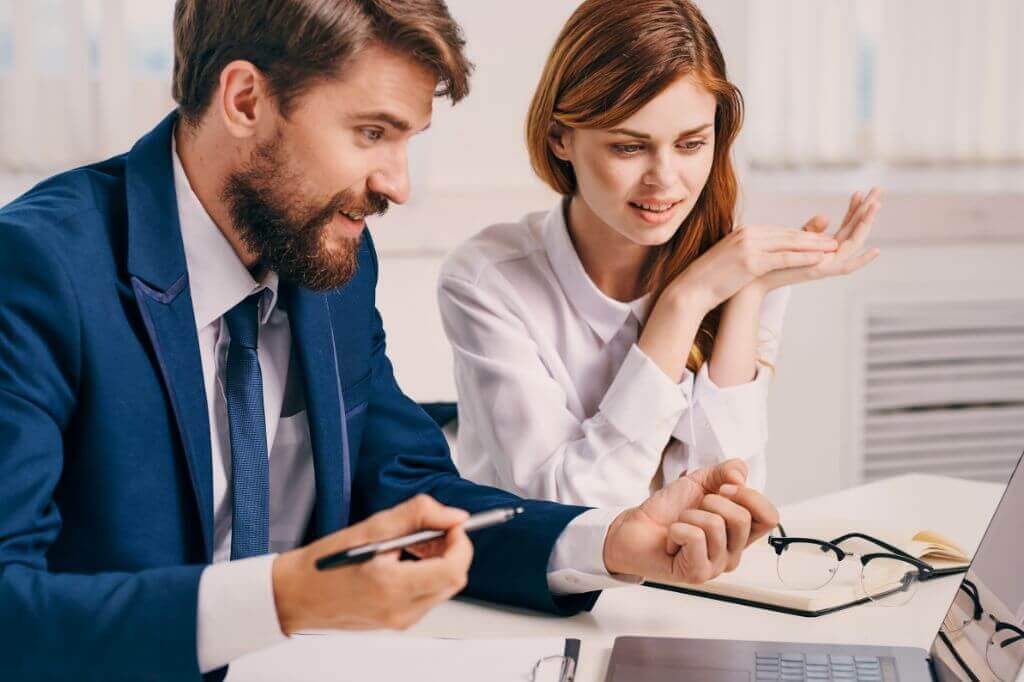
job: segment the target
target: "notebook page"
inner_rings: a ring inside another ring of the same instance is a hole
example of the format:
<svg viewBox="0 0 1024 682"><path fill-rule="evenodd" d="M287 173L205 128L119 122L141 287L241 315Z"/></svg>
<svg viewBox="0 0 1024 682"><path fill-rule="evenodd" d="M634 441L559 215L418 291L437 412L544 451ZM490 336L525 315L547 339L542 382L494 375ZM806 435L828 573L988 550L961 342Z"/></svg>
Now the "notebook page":
<svg viewBox="0 0 1024 682"><path fill-rule="evenodd" d="M537 661L545 657L563 655L566 641L562 638L496 639L467 640L423 638L388 634L333 633L329 634L300 634L283 644L242 658L231 664L227 680L243 682L315 681L358 682L369 680L376 682L398 682L430 680L444 680L448 682L528 682ZM558 682L561 662L553 659L541 667L537 682Z"/></svg>

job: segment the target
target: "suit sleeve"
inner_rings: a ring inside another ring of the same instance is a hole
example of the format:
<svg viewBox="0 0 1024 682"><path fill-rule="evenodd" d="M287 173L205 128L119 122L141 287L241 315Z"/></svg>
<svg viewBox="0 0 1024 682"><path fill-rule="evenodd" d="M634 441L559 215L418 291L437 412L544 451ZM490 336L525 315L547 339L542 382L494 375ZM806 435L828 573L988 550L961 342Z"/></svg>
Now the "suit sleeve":
<svg viewBox="0 0 1024 682"><path fill-rule="evenodd" d="M169 567L136 572L85 574L56 573L48 569L47 552L61 530L61 514L54 497L66 455L62 438L75 419L77 385L80 381L80 318L72 284L54 249L44 246L20 225L0 220L0 413L0 575L0 660L9 679L199 679L195 640L197 593L202 566Z"/></svg>
<svg viewBox="0 0 1024 682"><path fill-rule="evenodd" d="M591 609L599 592L557 596L549 589L547 571L552 551L563 529L586 508L541 501L525 501L507 492L475 484L460 478L453 464L442 432L424 411L401 392L386 353L385 335L380 314L374 309L373 316L372 383L361 447L353 481L353 523L379 510L391 507L419 493L428 494L444 504L465 509L471 512L502 506L523 506L526 512L507 524L473 533L474 556L465 593L469 596L564 615ZM376 280L377 260L370 243L370 262Z"/></svg>

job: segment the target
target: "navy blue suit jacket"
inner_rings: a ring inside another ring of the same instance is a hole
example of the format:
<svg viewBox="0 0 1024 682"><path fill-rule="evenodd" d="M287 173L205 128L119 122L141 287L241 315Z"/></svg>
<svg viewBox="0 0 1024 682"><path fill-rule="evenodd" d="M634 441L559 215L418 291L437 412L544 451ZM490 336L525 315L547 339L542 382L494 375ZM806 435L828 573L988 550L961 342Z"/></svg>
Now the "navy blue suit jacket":
<svg viewBox="0 0 1024 682"><path fill-rule="evenodd" d="M10 679L197 679L196 618L199 577L212 555L212 497L210 431L192 303L173 186L171 151L173 113L124 155L50 178L0 210L0 670ZM316 495L309 536L320 537L421 492L470 511L521 502L509 494L463 481L453 467L443 436L430 418L396 385L375 300L378 264L369 233L365 233L356 278L338 290L321 294L283 284L296 354L303 373L312 444ZM466 594L565 615L591 607L597 594L555 598L546 585L546 566L556 538L582 508L525 501L526 513L513 522L474 535L475 553Z"/></svg>

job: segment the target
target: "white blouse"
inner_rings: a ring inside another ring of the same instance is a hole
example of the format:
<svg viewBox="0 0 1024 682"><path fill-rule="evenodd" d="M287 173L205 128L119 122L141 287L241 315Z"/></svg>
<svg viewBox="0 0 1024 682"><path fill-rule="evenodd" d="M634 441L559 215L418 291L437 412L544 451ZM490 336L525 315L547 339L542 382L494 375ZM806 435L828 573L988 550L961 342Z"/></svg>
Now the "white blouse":
<svg viewBox="0 0 1024 682"><path fill-rule="evenodd" d="M635 345L649 306L648 296L626 304L604 295L587 275L572 244L561 203L551 211L528 214L521 222L492 225L456 249L444 263L439 284L439 301L444 328L453 349L458 401L458 442L453 456L464 478L509 490L521 496L592 506L630 506L649 496L652 482L659 487L688 470L733 457L745 458L751 468L747 484L762 489L765 483L766 401L772 370L761 366L751 383L720 389L710 380L706 363L695 376L688 369L677 385ZM781 288L766 295L761 312L757 354L762 361L775 363L789 290Z"/></svg>

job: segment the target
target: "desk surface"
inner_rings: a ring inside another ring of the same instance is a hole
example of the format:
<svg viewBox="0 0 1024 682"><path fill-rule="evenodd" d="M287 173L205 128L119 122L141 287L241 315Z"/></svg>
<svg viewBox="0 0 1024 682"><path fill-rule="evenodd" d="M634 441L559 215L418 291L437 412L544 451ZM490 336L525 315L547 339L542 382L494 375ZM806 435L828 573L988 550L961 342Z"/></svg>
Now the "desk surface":
<svg viewBox="0 0 1024 682"><path fill-rule="evenodd" d="M465 600L453 601L439 606L418 624L398 637L502 638L507 637L574 637L582 640L578 682L603 681L615 636L628 635L901 645L928 648L959 583L953 578L921 584L911 603L903 607L862 606L816 618L805 618L639 586L623 587L604 591L593 611L565 619ZM782 518L812 519L817 516L862 519L866 522L900 518L900 525L936 529L973 553L1002 494L1003 486L928 475L911 475L881 481L782 507ZM244 658L232 664L229 680L265 679L269 669L287 670L289 642ZM340 671L344 655L339 637L338 668L325 661L322 679L344 679L331 676L331 669Z"/></svg>

